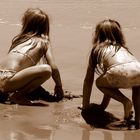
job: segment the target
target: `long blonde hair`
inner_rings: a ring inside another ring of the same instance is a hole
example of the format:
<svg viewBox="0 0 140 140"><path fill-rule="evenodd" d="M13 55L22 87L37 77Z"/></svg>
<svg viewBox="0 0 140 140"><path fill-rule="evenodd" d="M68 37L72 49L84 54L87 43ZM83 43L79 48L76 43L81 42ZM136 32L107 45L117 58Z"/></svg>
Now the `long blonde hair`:
<svg viewBox="0 0 140 140"><path fill-rule="evenodd" d="M9 52L14 48L21 43L22 43L35 36L40 37L41 37L43 33L43 35L47 35L49 38L49 29L50 31L49 22L49 18L47 14L45 12L38 8L30 8L26 10L22 18L22 27L21 31L18 35L13 38L11 48L10 46Z"/></svg>
<svg viewBox="0 0 140 140"><path fill-rule="evenodd" d="M100 73L99 70L100 65L98 65L103 57L104 57L104 52L105 48L111 45L113 45L115 48L116 53L120 48L121 47L126 48L128 51L128 49L125 45L125 41L120 24L116 21L111 19L106 19L102 21L97 24L93 39L92 41L93 45L93 46L90 57L91 58L93 63L94 63L94 66L96 63L96 72L99 73Z"/></svg>

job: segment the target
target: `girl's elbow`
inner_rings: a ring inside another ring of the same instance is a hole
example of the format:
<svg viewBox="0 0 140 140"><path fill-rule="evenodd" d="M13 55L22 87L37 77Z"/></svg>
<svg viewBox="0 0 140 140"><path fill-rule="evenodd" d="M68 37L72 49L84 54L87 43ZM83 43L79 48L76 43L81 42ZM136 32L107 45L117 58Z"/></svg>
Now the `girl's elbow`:
<svg viewBox="0 0 140 140"><path fill-rule="evenodd" d="M58 67L56 65L52 65L51 67L53 72L54 71L58 70Z"/></svg>

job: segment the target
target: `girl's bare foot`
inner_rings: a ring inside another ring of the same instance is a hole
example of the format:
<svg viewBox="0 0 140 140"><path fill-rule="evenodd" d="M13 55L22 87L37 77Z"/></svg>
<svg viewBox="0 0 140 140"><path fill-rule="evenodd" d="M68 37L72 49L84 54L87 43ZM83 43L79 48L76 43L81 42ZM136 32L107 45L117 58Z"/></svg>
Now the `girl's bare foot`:
<svg viewBox="0 0 140 140"><path fill-rule="evenodd" d="M124 104L124 118L125 120L129 120L133 117L132 104L130 100L128 101Z"/></svg>
<svg viewBox="0 0 140 140"><path fill-rule="evenodd" d="M0 103L5 103L6 102L8 98L8 95L9 94L5 93L0 92Z"/></svg>
<svg viewBox="0 0 140 140"><path fill-rule="evenodd" d="M13 103L21 105L25 105L32 106L33 104L33 102L27 99L19 93L13 93L9 98L10 102Z"/></svg>

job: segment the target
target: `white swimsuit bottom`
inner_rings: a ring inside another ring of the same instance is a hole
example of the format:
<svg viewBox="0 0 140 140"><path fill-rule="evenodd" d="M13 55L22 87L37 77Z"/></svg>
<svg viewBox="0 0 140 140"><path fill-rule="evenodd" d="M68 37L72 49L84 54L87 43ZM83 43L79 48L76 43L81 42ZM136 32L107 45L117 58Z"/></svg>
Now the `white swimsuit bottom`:
<svg viewBox="0 0 140 140"><path fill-rule="evenodd" d="M1 70L0 68L0 91L3 92L4 92L4 87L7 81L13 77L16 73L16 71L10 70Z"/></svg>
<svg viewBox="0 0 140 140"><path fill-rule="evenodd" d="M140 86L140 63L136 61L131 61L133 62L129 62L124 64L117 65L112 67L108 70L107 69L106 76L106 77L110 85L114 87L125 88L129 88L137 86Z"/></svg>

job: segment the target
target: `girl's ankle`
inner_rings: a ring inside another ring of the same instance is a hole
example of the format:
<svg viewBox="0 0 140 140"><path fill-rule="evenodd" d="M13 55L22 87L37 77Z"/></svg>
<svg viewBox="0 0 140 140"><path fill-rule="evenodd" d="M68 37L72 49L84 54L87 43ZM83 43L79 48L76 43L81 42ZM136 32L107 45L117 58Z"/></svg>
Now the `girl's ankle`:
<svg viewBox="0 0 140 140"><path fill-rule="evenodd" d="M135 127L136 129L140 129L140 122L135 122Z"/></svg>
<svg viewBox="0 0 140 140"><path fill-rule="evenodd" d="M128 100L124 105L124 115L125 113L124 118L126 120L130 120L133 116L132 106L132 102Z"/></svg>

